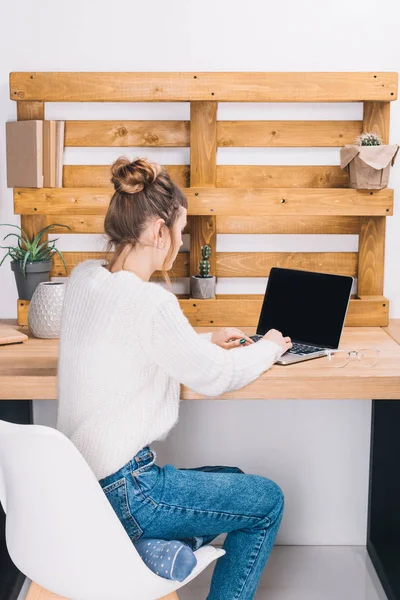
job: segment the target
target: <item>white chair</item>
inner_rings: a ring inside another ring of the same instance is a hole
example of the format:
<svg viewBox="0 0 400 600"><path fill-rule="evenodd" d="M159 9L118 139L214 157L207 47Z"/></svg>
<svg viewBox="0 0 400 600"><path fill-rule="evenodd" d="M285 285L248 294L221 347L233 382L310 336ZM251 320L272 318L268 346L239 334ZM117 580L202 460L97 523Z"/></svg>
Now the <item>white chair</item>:
<svg viewBox="0 0 400 600"><path fill-rule="evenodd" d="M0 501L6 514L6 543L11 558L20 571L32 580L26 600L56 600L58 596L74 600L178 600L176 591L194 578L213 561L225 554L225 550L206 545L195 551L197 565L189 576L182 582L164 579L153 573L142 560L114 511L90 467L73 443L58 430L43 425L19 425L0 420Z"/></svg>

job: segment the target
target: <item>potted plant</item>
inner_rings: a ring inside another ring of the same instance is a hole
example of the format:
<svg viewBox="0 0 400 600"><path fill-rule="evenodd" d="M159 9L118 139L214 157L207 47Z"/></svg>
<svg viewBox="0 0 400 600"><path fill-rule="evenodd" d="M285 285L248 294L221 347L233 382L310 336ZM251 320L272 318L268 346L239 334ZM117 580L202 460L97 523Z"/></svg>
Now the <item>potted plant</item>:
<svg viewBox="0 0 400 600"><path fill-rule="evenodd" d="M362 134L355 139L355 144L343 146L340 151L340 165L342 169L347 168L349 179L349 187L359 189L381 189L387 187L389 180L390 165L393 165L399 148L398 144L390 145L383 145L380 136L374 133L368 132Z"/></svg>
<svg viewBox="0 0 400 600"><path fill-rule="evenodd" d="M3 224L12 227L16 227L21 231L21 235L14 233L10 233L3 238L3 241L10 236L14 236L18 238L18 245L14 246L0 246L8 250L0 263L0 267L8 255L12 258L11 267L15 276L18 293L18 298L26 300L31 300L33 294L39 283L49 281L52 264L52 256L56 253L59 255L63 262L66 273L67 271L66 264L62 255L59 250L55 247L55 243L59 238L39 244L41 237L55 226L71 228L69 226L60 224L52 224L46 227L39 232L31 241L28 236L19 226L10 224Z"/></svg>
<svg viewBox="0 0 400 600"><path fill-rule="evenodd" d="M199 269L200 275L191 275L191 297L196 298L207 299L215 297L215 290L216 280L215 276L210 275L210 265L209 258L211 254L211 248L208 244L201 247L202 258L199 263Z"/></svg>

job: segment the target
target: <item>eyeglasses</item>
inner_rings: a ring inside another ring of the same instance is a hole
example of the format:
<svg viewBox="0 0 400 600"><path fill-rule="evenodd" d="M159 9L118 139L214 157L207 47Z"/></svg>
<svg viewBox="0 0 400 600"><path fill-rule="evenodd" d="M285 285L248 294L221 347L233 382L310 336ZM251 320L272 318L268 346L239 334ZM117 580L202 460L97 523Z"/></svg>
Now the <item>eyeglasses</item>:
<svg viewBox="0 0 400 600"><path fill-rule="evenodd" d="M377 348L366 348L358 351L352 350L353 351L339 350L326 350L326 353L329 366L340 368L345 367L351 360L356 360L360 366L367 367L372 367L379 361L380 350Z"/></svg>

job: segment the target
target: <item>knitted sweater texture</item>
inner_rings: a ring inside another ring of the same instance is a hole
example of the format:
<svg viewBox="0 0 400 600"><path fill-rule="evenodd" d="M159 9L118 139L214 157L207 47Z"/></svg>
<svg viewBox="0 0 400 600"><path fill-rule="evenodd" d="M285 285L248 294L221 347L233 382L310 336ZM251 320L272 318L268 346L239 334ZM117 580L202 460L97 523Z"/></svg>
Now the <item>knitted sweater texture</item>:
<svg viewBox="0 0 400 600"><path fill-rule="evenodd" d="M280 357L283 351L276 343L263 339L251 345L227 350L211 342L211 333L197 334L182 311L175 295L155 282L146 282L133 272L124 270L112 273L103 266L107 264L103 259L90 259L82 262L73 269L67 281L62 311L58 366L57 428L71 440L81 453L99 480L115 472L128 462L142 448L158 440L163 440L178 421L181 383L203 396L217 397L225 392L239 389L256 379Z"/></svg>

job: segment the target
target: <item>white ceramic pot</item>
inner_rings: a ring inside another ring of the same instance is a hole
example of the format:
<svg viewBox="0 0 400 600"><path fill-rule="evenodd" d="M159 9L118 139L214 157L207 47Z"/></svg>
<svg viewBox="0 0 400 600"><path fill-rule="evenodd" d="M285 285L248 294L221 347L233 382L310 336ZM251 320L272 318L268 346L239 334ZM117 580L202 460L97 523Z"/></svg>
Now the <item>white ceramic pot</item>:
<svg viewBox="0 0 400 600"><path fill-rule="evenodd" d="M64 299L66 283L49 281L39 283L36 288L31 299L28 311L28 326L33 336L40 338L59 338L60 332L62 308Z"/></svg>

